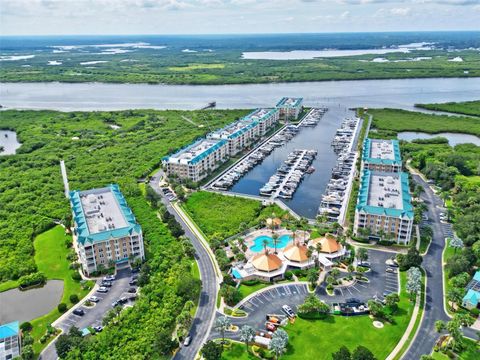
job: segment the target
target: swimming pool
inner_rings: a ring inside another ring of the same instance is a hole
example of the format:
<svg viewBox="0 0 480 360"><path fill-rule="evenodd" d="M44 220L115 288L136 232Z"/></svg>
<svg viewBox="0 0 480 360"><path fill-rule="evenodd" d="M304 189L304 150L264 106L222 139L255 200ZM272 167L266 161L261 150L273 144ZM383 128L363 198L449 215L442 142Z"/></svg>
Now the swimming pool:
<svg viewBox="0 0 480 360"><path fill-rule="evenodd" d="M266 245L270 248L274 248L273 240L272 236L262 235L254 239L254 245L251 246L250 249L253 252L259 252L263 250L264 249L264 245L263 244L264 240L267 240L268 244ZM290 235L283 235L278 238L277 247L277 249L281 249L285 247L292 239Z"/></svg>

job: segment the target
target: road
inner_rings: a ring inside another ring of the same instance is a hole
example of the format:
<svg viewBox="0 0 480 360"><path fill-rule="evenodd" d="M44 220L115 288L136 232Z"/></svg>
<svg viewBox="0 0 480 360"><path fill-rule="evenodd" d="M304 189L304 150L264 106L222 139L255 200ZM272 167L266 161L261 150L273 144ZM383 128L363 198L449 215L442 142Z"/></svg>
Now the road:
<svg viewBox="0 0 480 360"><path fill-rule="evenodd" d="M187 347L182 346L172 359L177 360L186 359L190 360L195 358L195 356L209 335L213 319L214 319L216 310L216 298L218 290L217 278L214 265L211 260L207 251L204 247L200 239L194 234L190 228L165 197L159 186L159 182L164 172L160 170L150 179L150 185L158 195L162 196L162 201L165 205L169 213L173 215L182 227L187 237L189 238L196 252L195 258L198 264L202 281L202 287L198 307L192 325L190 332L192 339L190 345Z"/></svg>
<svg viewBox="0 0 480 360"><path fill-rule="evenodd" d="M424 200L428 206L428 216L433 232L432 241L427 253L423 258L422 266L425 270L427 279L426 290L426 302L424 312L424 316L419 328L417 335L412 342L410 347L401 359L408 360L418 360L424 354L430 354L437 338L438 338L434 325L437 320L449 321L450 319L444 311L443 280L442 263L442 254L445 244L445 234L444 227L439 219L439 213L443 211L439 209L443 204L442 200L436 195L432 191L427 183L418 175L412 174L413 180L422 186L424 190L421 195L422 200Z"/></svg>

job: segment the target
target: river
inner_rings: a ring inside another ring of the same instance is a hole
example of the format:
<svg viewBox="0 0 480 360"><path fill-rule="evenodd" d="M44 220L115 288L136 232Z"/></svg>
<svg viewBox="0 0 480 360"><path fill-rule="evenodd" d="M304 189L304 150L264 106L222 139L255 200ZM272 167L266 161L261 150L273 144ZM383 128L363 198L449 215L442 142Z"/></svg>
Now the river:
<svg viewBox="0 0 480 360"><path fill-rule="evenodd" d="M86 111L97 110L116 110L140 108L165 109L198 109L215 100L219 108L250 108L272 106L283 96L299 96L304 97L306 105L317 106L322 105L352 107L384 107L412 109L415 103L421 103L474 100L480 98L480 78L434 78L432 79L405 79L314 82L234 85L164 85L85 83L0 83L0 104L7 108L28 109L47 109L65 111L82 110Z"/></svg>

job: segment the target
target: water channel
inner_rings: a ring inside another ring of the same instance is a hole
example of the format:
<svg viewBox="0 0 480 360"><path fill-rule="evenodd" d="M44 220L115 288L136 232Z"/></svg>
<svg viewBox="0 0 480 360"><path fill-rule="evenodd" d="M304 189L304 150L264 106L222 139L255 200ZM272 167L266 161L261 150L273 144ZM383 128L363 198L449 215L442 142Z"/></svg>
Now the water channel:
<svg viewBox="0 0 480 360"><path fill-rule="evenodd" d="M430 134L422 132L400 132L396 135L398 139L407 141L411 141L415 139L431 139L437 137L441 137L446 138L449 142L449 146L454 146L460 144L471 143L480 146L480 138L474 135L459 133L443 132L445 133Z"/></svg>
<svg viewBox="0 0 480 360"><path fill-rule="evenodd" d="M0 130L0 156L4 155L8 155L15 154L16 150L22 145L18 142L16 133L14 131L6 130Z"/></svg>

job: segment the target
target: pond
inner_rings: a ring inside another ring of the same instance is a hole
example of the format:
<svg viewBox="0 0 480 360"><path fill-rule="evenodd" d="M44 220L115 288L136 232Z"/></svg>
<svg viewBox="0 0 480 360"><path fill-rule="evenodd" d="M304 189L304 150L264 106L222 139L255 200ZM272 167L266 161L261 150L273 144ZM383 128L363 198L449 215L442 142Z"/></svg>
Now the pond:
<svg viewBox="0 0 480 360"><path fill-rule="evenodd" d="M472 143L480 147L480 138L474 135L460 133L456 133L446 132L434 134L430 134L422 132L399 132L397 135L398 139L407 141L411 141L415 139L431 139L436 137L440 137L447 138L450 146L454 146L458 144Z"/></svg>
<svg viewBox="0 0 480 360"><path fill-rule="evenodd" d="M0 130L0 156L3 155L8 155L15 154L17 149L22 145L18 142L16 133L14 131L6 130Z"/></svg>
<svg viewBox="0 0 480 360"><path fill-rule="evenodd" d="M13 289L6 291L0 293L0 324L15 321L23 322L32 320L48 313L60 303L63 292L63 281L59 280L49 280L46 285L41 288L36 288L25 291L21 291L18 289Z"/></svg>

